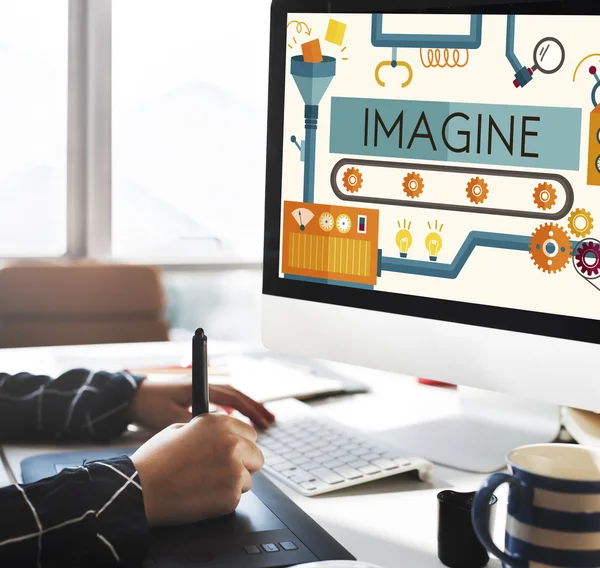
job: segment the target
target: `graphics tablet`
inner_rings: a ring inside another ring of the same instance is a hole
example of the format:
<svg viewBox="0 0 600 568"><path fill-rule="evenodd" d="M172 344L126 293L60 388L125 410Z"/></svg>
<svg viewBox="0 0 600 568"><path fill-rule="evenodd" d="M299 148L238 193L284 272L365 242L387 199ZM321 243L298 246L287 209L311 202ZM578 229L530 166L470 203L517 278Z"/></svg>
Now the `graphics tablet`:
<svg viewBox="0 0 600 568"><path fill-rule="evenodd" d="M322 560L354 560L348 552L276 487L261 473L254 475L252 491L244 495L235 513L223 518L175 528L153 529L151 536L151 548L143 568L184 568L200 566L204 568L282 568ZM133 454L133 450L96 451L49 454L28 458L21 463L23 483L31 483L56 474L66 468L77 467L85 461L95 461Z"/></svg>

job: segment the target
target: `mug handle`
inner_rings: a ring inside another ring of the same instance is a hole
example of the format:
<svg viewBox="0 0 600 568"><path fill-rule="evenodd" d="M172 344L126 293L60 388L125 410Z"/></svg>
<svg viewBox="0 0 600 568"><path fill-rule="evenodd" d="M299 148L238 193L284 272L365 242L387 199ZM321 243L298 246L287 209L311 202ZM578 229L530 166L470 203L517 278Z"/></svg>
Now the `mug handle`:
<svg viewBox="0 0 600 568"><path fill-rule="evenodd" d="M485 482L475 496L472 507L472 520L474 529L477 536L486 549L502 561L504 565L514 568L528 568L528 563L517 555L514 555L507 551L503 552L496 546L490 533L489 519L490 517L490 502L496 489L505 482L517 489L518 497L516 505L518 508L524 496L523 493L524 486L521 481L511 475L504 473L493 473Z"/></svg>

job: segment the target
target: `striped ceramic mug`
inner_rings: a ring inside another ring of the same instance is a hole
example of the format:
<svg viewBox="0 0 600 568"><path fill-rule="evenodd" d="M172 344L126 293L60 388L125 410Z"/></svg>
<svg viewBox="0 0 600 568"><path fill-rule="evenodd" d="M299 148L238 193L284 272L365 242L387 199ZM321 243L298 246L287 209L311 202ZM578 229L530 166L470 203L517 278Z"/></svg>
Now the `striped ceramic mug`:
<svg viewBox="0 0 600 568"><path fill-rule="evenodd" d="M507 458L510 474L496 473L490 476L476 495L472 509L473 524L478 537L488 551L499 558L508 568L535 568L545 566L565 568L586 567L600 567L600 448L563 444L544 444L521 447L510 452ZM492 540L488 520L488 508L492 494L503 482L510 485L506 531L506 552L501 552Z"/></svg>

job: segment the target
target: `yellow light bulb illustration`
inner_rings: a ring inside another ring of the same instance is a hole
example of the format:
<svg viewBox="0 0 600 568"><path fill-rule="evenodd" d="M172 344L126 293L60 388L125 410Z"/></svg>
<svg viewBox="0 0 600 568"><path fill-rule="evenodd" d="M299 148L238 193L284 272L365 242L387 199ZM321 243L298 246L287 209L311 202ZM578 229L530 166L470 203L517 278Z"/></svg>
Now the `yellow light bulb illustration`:
<svg viewBox="0 0 600 568"><path fill-rule="evenodd" d="M425 245L429 254L430 261L437 261L440 252L443 244L443 240L440 234L443 228L443 224L438 227L438 222L436 219L435 226L432 230L431 224L427 223L431 232L427 235L425 241Z"/></svg>
<svg viewBox="0 0 600 568"><path fill-rule="evenodd" d="M409 249L412 245L413 238L410 232L411 223L404 220L403 226L398 220L398 226L400 229L396 235L396 242L401 258L407 258Z"/></svg>

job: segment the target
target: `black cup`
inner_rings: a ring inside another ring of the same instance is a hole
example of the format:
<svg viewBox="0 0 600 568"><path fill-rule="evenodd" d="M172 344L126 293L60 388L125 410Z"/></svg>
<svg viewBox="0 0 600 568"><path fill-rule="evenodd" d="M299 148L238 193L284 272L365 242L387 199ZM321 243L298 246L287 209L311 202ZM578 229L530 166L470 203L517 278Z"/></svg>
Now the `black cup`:
<svg viewBox="0 0 600 568"><path fill-rule="evenodd" d="M475 534L471 517L471 508L476 492L463 493L447 490L438 494L438 558L446 566L450 568L482 568L488 564L490 556ZM490 505L490 522L494 520L497 498L493 495Z"/></svg>

